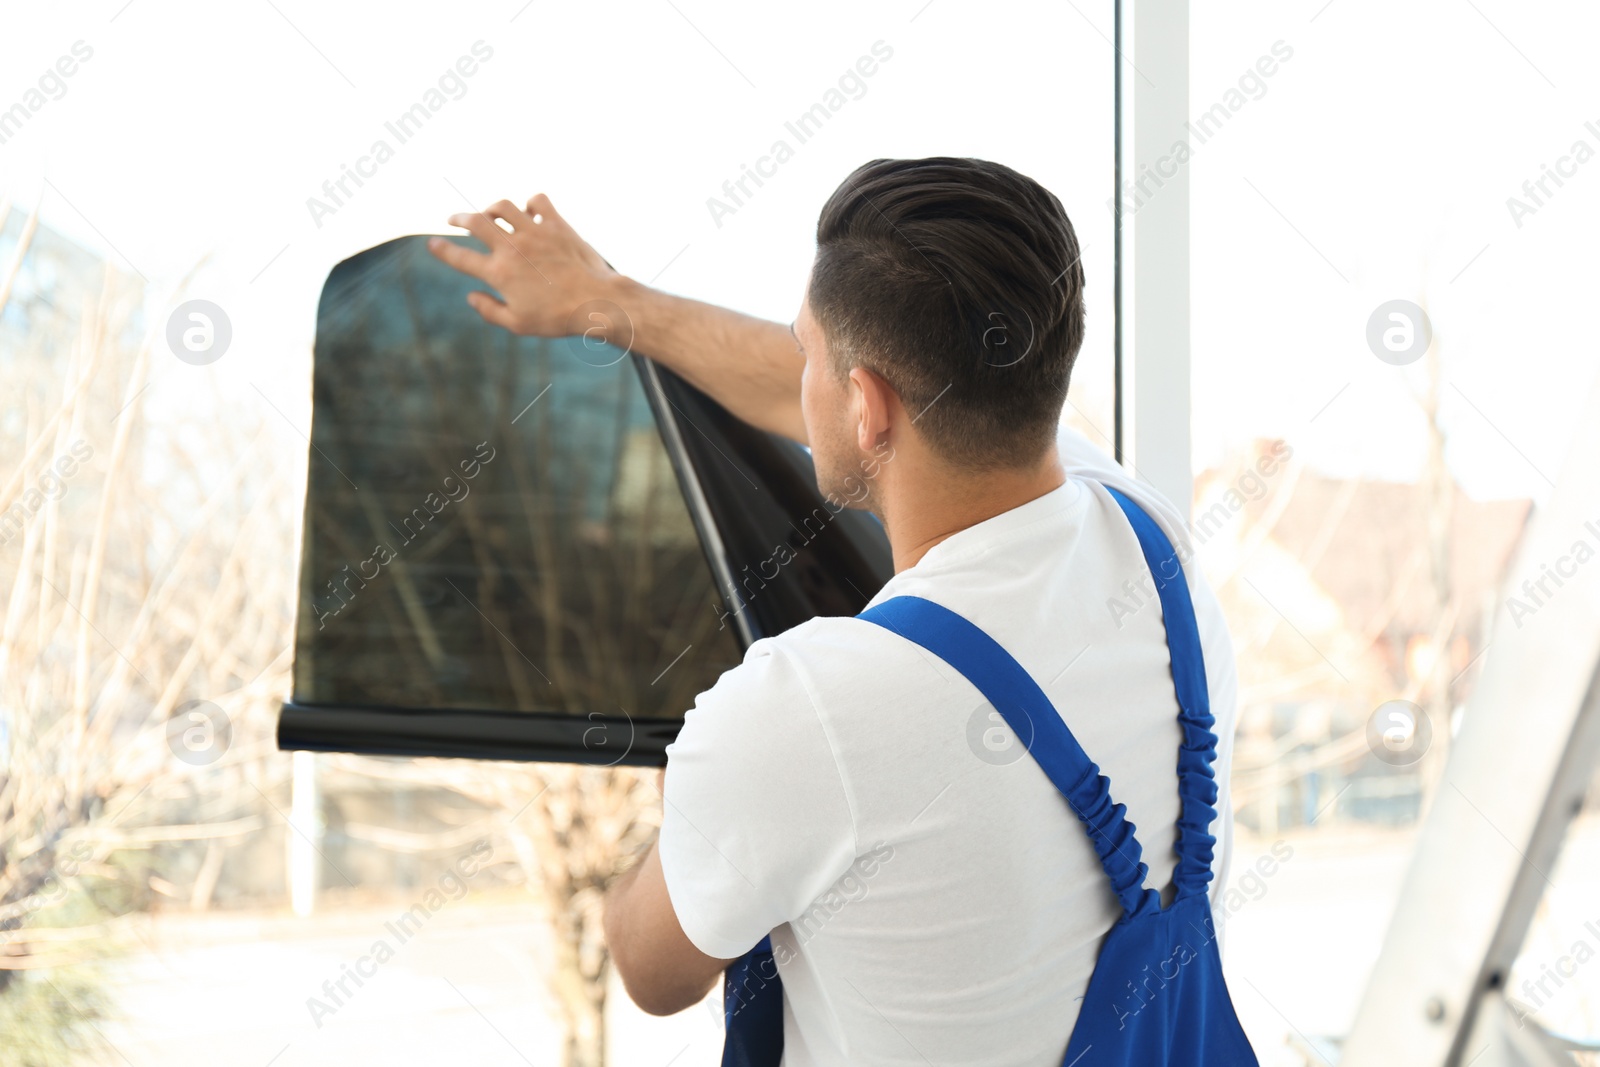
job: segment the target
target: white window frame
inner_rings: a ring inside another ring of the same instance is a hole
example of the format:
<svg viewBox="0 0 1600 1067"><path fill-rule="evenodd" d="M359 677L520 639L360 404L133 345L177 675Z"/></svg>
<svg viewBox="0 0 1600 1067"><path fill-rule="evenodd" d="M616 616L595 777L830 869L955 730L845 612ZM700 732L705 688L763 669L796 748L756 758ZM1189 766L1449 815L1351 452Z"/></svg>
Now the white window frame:
<svg viewBox="0 0 1600 1067"><path fill-rule="evenodd" d="M1192 497L1191 424L1189 177L1187 166L1173 164L1172 149L1188 122L1189 72L1189 0L1120 0L1116 5L1116 228L1115 442L1118 460L1156 488L1187 518ZM1134 188L1141 180L1149 196Z"/></svg>

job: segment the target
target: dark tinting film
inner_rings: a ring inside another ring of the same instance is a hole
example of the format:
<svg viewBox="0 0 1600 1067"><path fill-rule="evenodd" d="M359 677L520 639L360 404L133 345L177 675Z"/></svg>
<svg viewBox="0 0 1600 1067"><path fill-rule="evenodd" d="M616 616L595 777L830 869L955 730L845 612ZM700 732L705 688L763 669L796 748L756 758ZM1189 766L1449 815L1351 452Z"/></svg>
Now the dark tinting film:
<svg viewBox="0 0 1600 1067"><path fill-rule="evenodd" d="M529 711L654 718L678 716L742 654L733 627L718 624L725 611L631 356L580 337L552 340L520 338L482 323L463 298L479 284L436 262L419 236L382 244L339 265L324 290L316 333L313 423L293 700L300 705Z"/></svg>

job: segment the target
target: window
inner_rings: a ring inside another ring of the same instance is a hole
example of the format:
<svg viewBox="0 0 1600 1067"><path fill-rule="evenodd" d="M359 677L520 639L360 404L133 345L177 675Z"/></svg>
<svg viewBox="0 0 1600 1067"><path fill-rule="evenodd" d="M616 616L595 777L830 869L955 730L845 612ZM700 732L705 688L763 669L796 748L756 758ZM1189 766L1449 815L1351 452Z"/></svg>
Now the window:
<svg viewBox="0 0 1600 1067"><path fill-rule="evenodd" d="M4 313L9 339L0 400L13 467L33 480L80 437L94 455L0 552L11 628L0 745L20 803L0 824L24 926L4 939L31 967L0 973L0 1033L34 1038L61 1061L92 1042L116 1062L432 1063L467 1048L477 1061L594 1063L598 1032L613 1063L715 1064L722 1049L715 1002L673 1020L644 1019L606 974L593 889L645 835L654 800L647 775L553 763L385 758L385 754L573 758L598 711L517 702L508 656L540 692L536 674L465 601L422 605L463 673L460 686L427 668L409 618L390 619L395 572L374 572L370 526L350 525L348 552L302 520L305 500L346 524L365 520L349 508L387 483L323 440L334 407L370 426L366 467L403 455L427 471L373 498L397 525L428 498L486 440L498 453L395 557L414 572L440 567L547 676L543 635L509 628L525 577L509 572L527 518L505 519L505 549L464 525L510 478L509 434L538 426L562 384L511 424L542 386L538 345L480 332L453 278L439 308L461 315L463 351L427 364L386 333L426 306L425 260L374 274L370 285L394 288L410 269L419 303L373 313L394 367L311 411L313 306L333 264L395 235L436 229L447 214L542 191L617 268L656 287L784 322L800 304L819 206L851 169L877 156L973 155L1006 163L1046 184L1066 205L1081 238L1090 314L1066 417L1111 448L1116 235L1113 217L1116 44L1159 82L1117 30L1111 0L1058 5L1000 0L976 19L950 4L751 6L720 1L612 7L515 2L498 11L448 4L423 19L308 18L309 5L171 13L137 4L92 15L37 4L5 41L31 79L81 35L96 54L4 149L19 205L0 227L0 264L21 264ZM653 687L712 677L744 641L816 611L852 611L886 560L871 518L848 512L823 525L804 450L745 430L665 372L626 358L609 371L642 392L675 499L696 535L689 551L653 545L655 576L679 579L691 619L731 612ZM233 322L233 347L211 365L191 365L143 339L166 324L177 291L215 302ZM362 968L390 924L441 889L447 902L350 1001L323 988ZM175 183L157 169L114 165L160 143L189 143L198 128L228 181ZM642 693L691 639L666 646L666 624L637 630L612 689ZM498 568L491 598L459 578L444 546L485 548ZM306 572L327 621L299 614L299 546L328 566ZM215 745L189 750L196 700L220 714ZM401 402L427 405L455 440L428 444ZM467 389L466 359L490 361L518 382ZM385 126L442 94L444 105L402 141ZM677 727L626 703L647 748ZM85 744L62 718L82 699L93 711ZM62 768L79 768L86 804L60 789ZM170 224L195 215L233 219L227 230ZM41 191L42 224L29 244L29 191ZM511 343L522 356L473 355L473 344ZM359 495L307 443L308 435L363 490ZM806 547L774 571L783 537ZM370 174L375 139L396 152ZM52 855L40 826L67 828ZM567 548L599 555L574 527ZM1124 89L1147 86L1124 61ZM561 660L583 646L569 630Z"/></svg>

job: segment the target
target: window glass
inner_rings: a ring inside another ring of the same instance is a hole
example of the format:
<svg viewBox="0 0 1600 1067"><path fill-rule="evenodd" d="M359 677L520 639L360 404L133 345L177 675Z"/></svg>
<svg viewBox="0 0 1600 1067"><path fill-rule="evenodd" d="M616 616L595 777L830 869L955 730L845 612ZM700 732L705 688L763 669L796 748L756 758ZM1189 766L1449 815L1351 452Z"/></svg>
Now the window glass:
<svg viewBox="0 0 1600 1067"><path fill-rule="evenodd" d="M61 1063L87 1054L127 1063L434 1064L462 1055L487 1063L636 1063L715 1065L722 1051L719 997L674 1019L648 1018L628 1001L604 955L598 889L642 843L661 807L648 769L280 751L275 735L284 698L430 700L435 696L521 709L511 659L537 699L544 684L494 627L551 678L613 634L544 630L541 617L511 614L525 577L510 573L511 549L531 543L515 480L539 470L520 433L539 415L558 444L570 430L564 410L541 411L567 384L533 342L418 357L398 339L427 300L372 315L394 381L368 368L338 403L371 427L371 442L325 442L312 414L316 305L332 266L401 234L439 231L447 215L544 192L597 252L638 282L786 323L801 303L820 205L850 170L873 158L960 154L1005 162L1059 195L1082 241L1089 321L1066 416L1110 448L1114 29L1111 0L993 0L977 19L954 3L762 5L712 0L658 4L512 4L435 6L425 18L383 18L311 4L18 8L0 47L19 94L81 38L94 53L4 146L15 204L0 233L0 264L22 261L5 313L0 449L32 481L81 442L94 452L0 549L0 591L8 601L0 743L19 804L0 824L9 852L5 953L26 955L27 969L0 970L0 1033ZM793 459L795 484L808 479L797 451L736 449L662 378L683 409L684 446L706 486L735 575L761 574L791 520L806 546L773 586L739 582L751 621L778 626L797 609L849 610L813 581L830 538L869 542L870 518L845 512L814 539L798 496L762 502L707 438L763 485ZM604 553L576 531L589 506L571 466L551 475L547 514L572 519L565 557L617 591L645 564L684 592L686 617L715 619L712 579L700 546L639 537L619 516L681 491L623 451L609 492L613 547ZM454 676L428 663L389 567L342 597L326 586L368 559L378 539L358 503L367 495L396 526L486 441L497 450L460 501L446 503L395 559L417 575L419 613L440 629L476 626L459 645L440 640ZM231 345L205 366L180 361L161 339L177 305L210 300L231 322ZM684 687L656 707L677 714L735 653L729 631L710 632L655 685ZM609 697L650 682L685 645L642 630ZM456 577L464 545L500 568L483 590ZM170 167L139 167L158 144L206 177L174 182ZM312 500L330 500L326 531L303 523L308 474ZM428 575L447 575L493 622L437 597L457 594ZM422 407L384 428L381 413L403 402ZM561 574L563 610L588 593ZM327 446L369 448L365 470ZM296 607L314 590L328 621ZM300 536L319 568L299 573ZM361 490L308 448L310 436ZM415 482L382 472L409 463ZM507 344L487 330L472 345Z"/></svg>
<svg viewBox="0 0 1600 1067"><path fill-rule="evenodd" d="M1461 802L1450 750L1478 716L1516 713L1474 702L1484 667L1507 650L1498 636L1544 620L1521 621L1507 603L1525 576L1508 567L1565 463L1595 372L1589 307L1598 272L1581 234L1593 233L1600 201L1571 183L1529 217L1515 206L1546 160L1553 167L1583 129L1550 92L1587 69L1571 42L1594 38L1595 9L1561 4L1518 17L1425 5L1390 5L1378 13L1321 1L1303 10L1265 3L1196 5L1191 26L1192 266L1194 518L1199 559L1227 615L1238 659L1239 703L1233 779L1236 905L1228 907L1226 968L1242 1021L1261 1052L1347 1035L1387 935L1421 828L1435 804ZM1592 814L1580 819L1528 953L1507 988L1553 1023L1592 1034L1594 979L1587 973L1539 988L1540 968L1573 953L1594 896ZM1483 848L1507 847L1491 827Z"/></svg>

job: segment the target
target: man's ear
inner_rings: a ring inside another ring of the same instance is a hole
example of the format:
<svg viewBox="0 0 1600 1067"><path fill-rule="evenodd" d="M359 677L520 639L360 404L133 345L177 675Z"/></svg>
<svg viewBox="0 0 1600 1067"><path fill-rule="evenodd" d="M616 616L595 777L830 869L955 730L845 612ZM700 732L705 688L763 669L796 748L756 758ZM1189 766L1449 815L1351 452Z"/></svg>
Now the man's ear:
<svg viewBox="0 0 1600 1067"><path fill-rule="evenodd" d="M849 375L852 387L852 413L855 417L858 439L856 444L862 452L871 452L888 440L894 410L900 407L897 394L885 379L871 370L859 366L852 369Z"/></svg>

